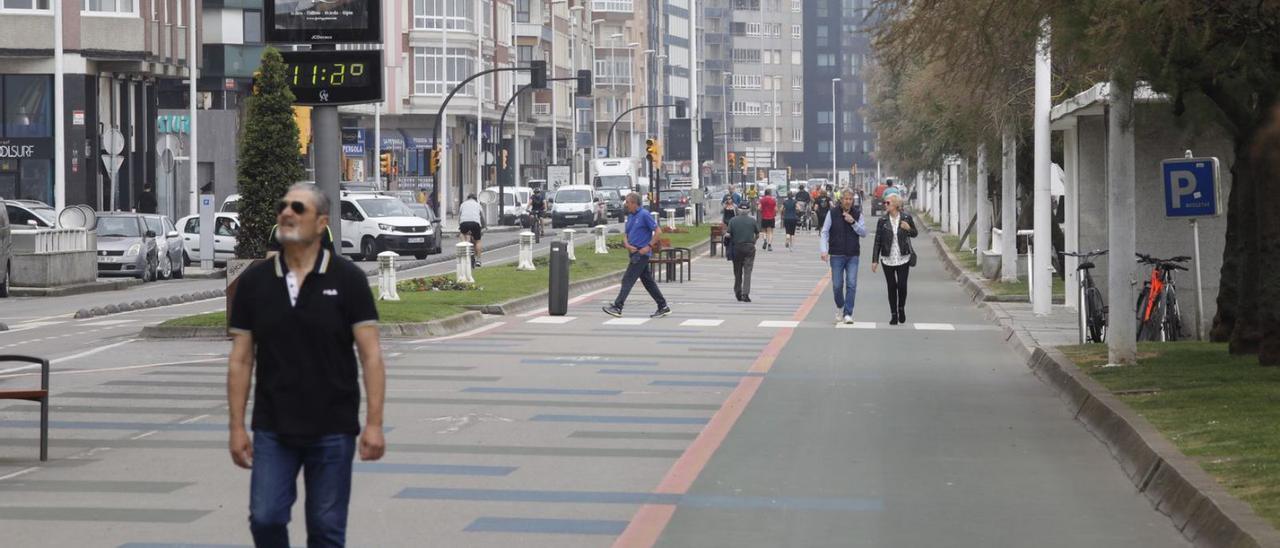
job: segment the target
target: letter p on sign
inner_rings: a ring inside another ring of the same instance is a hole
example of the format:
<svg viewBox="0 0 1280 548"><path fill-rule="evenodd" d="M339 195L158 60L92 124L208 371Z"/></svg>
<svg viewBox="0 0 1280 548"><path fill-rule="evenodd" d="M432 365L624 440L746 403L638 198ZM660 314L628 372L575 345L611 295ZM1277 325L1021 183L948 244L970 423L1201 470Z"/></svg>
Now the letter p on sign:
<svg viewBox="0 0 1280 548"><path fill-rule="evenodd" d="M1185 196L1197 197L1198 192L1196 190L1197 184L1195 175L1192 171L1179 170L1171 171L1171 179L1172 177L1170 192L1172 193L1170 207L1174 209L1181 209Z"/></svg>

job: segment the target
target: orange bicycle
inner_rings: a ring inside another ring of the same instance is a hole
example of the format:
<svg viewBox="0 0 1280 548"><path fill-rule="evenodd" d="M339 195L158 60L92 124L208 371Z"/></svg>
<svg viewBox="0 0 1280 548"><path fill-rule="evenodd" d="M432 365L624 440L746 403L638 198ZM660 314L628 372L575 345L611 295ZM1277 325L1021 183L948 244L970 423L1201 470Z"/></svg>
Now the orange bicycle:
<svg viewBox="0 0 1280 548"><path fill-rule="evenodd" d="M1180 312L1174 279L1174 272L1178 270L1186 271L1188 269L1178 264L1190 261L1190 257L1180 256L1169 259L1161 259L1142 254L1136 254L1139 263L1151 266L1151 273L1140 294L1136 308L1138 327L1137 339L1152 341L1178 341L1182 336L1182 329Z"/></svg>

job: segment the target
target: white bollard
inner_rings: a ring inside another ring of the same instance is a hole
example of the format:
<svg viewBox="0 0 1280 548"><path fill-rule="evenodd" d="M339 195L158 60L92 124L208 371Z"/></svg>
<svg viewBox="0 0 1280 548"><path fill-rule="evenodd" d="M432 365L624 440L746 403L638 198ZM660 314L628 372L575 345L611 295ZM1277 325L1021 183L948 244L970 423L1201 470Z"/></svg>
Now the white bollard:
<svg viewBox="0 0 1280 548"><path fill-rule="evenodd" d="M395 261L398 256L397 252L385 251L378 254L379 270L379 299L383 300L396 301L400 300L397 291L397 277L395 267Z"/></svg>
<svg viewBox="0 0 1280 548"><path fill-rule="evenodd" d="M528 231L524 231L520 233L520 239L517 270L524 271L532 271L536 270L533 260L533 244L535 233Z"/></svg>
<svg viewBox="0 0 1280 548"><path fill-rule="evenodd" d="M457 255L456 278L459 283L474 283L475 281L472 275L472 264L473 244L466 242L460 242L455 245Z"/></svg>
<svg viewBox="0 0 1280 548"><path fill-rule="evenodd" d="M574 245L574 237L576 233L575 229L570 228L562 230L563 239L566 243L568 257L571 262L576 260Z"/></svg>
<svg viewBox="0 0 1280 548"><path fill-rule="evenodd" d="M595 235L595 254L608 254L607 240L606 235L606 227L602 225L594 227Z"/></svg>
<svg viewBox="0 0 1280 548"><path fill-rule="evenodd" d="M667 227L674 231L675 227L676 210L672 208L665 209L667 217Z"/></svg>
<svg viewBox="0 0 1280 548"><path fill-rule="evenodd" d="M655 225L659 225L660 224L660 220L659 213L655 211L651 211L649 212L653 219L655 223Z"/></svg>

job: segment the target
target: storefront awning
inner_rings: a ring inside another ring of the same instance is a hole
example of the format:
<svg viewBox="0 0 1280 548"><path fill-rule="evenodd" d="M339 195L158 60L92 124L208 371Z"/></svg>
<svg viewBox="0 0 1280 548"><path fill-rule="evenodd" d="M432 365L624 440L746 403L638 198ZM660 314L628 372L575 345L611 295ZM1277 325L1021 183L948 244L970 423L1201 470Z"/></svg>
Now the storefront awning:
<svg viewBox="0 0 1280 548"><path fill-rule="evenodd" d="M434 144L434 139L432 135L432 130L423 128L402 128L399 130L404 136L408 148L427 149L432 148Z"/></svg>
<svg viewBox="0 0 1280 548"><path fill-rule="evenodd" d="M381 133L381 148L384 150L402 150L406 147L406 142L403 136L398 132L394 130L388 130L384 129Z"/></svg>

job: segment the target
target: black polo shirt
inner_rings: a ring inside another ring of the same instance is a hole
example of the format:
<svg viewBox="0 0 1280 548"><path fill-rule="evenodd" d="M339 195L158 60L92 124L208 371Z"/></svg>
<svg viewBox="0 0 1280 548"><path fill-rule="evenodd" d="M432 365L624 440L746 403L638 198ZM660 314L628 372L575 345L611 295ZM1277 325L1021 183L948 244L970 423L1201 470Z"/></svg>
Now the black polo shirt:
<svg viewBox="0 0 1280 548"><path fill-rule="evenodd" d="M377 311L366 275L351 262L322 249L312 270L300 284L296 305L292 305L286 283L287 265L281 254L253 266L240 276L232 305L229 327L230 332L251 333L255 346L256 372L252 428L292 437L311 437L329 434L359 434L358 410L360 402L357 359L354 348L354 328L377 323Z"/></svg>

